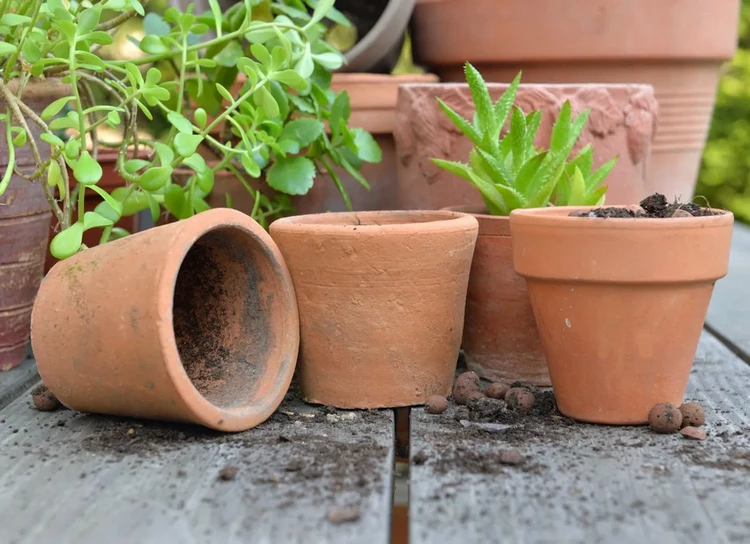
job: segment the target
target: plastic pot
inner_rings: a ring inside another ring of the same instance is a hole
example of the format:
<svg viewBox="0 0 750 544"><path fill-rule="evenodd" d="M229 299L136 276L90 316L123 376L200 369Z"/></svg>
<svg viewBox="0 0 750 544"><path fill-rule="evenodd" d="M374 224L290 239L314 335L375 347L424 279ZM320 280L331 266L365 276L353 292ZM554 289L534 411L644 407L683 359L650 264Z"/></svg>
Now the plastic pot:
<svg viewBox="0 0 750 544"><path fill-rule="evenodd" d="M569 217L570 211L583 208L546 208L513 211L510 216L515 270L526 280L542 344L546 353L551 381L560 411L571 418L589 422L613 424L641 424L647 422L648 411L659 402L681 405L715 282L727 273L733 221L733 214L726 212L716 216L660 219L608 219Z"/></svg>
<svg viewBox="0 0 750 544"><path fill-rule="evenodd" d="M233 209L209 210L186 220L158 227L84 251L56 264L42 283L32 316L32 345L42 379L63 404L78 411L196 423L221 431L239 431L254 427L269 417L282 401L293 375L299 344L299 319L292 283L283 258L266 232L255 221Z"/></svg>

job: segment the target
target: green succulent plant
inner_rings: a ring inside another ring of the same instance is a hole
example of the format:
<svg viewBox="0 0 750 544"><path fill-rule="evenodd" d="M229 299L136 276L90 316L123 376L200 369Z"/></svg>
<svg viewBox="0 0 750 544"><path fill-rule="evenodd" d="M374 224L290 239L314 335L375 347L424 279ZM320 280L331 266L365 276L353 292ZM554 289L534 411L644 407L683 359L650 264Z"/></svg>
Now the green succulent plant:
<svg viewBox="0 0 750 544"><path fill-rule="evenodd" d="M573 119L569 101L565 102L552 129L549 148L542 150L536 148L534 142L543 114L537 110L526 114L514 104L521 78L520 72L499 99L493 104L486 84L481 75L469 62L465 64L465 75L476 111L471 123L438 98L439 106L451 121L475 146L470 152L468 164L435 158L431 159L434 164L469 181L480 193L491 215L509 215L513 209L554 205L599 205L603 203L607 187L601 184L615 165L616 158L593 170L593 149L589 146L584 147L573 159L568 159L588 118L588 109ZM509 118L509 129L502 135Z"/></svg>
<svg viewBox="0 0 750 544"><path fill-rule="evenodd" d="M347 23L330 0L243 0L222 13L217 0L209 0L210 11L194 15L192 3L184 11L171 7L161 16L145 13L146 0L3 0L0 18L0 129L4 137L7 168L0 175L0 197L15 175L40 184L61 228L50 244L51 253L62 260L85 248L82 234L91 229L102 229L100 244L129 234L115 225L123 217L149 210L155 221L164 210L181 220L207 209L217 170L229 169L254 197L253 217L264 225L289 209L289 196L307 193L318 171L328 171L348 204L348 198L333 167L339 166L368 188L359 170L363 162L380 162L380 148L368 132L349 127L349 95L330 91L331 73L345 62L341 53L325 42L325 19ZM122 133L116 169L127 184L110 192L98 185L104 173L96 157L102 144L96 131L105 126ZM145 36L135 42L143 54L135 59L109 59L100 50L113 42L113 35L129 18L144 17ZM34 112L26 88L58 77L70 91L41 112ZM155 141L139 137L138 118L154 119L156 113L170 122L169 133ZM91 190L104 200L94 211L84 211L84 195ZM249 180L262 177L278 194L268 197ZM36 164L22 168L16 159L27 145ZM200 151L203 146L213 150L217 160L209 163ZM242 74L242 85L230 93ZM146 148L149 160L140 157Z"/></svg>

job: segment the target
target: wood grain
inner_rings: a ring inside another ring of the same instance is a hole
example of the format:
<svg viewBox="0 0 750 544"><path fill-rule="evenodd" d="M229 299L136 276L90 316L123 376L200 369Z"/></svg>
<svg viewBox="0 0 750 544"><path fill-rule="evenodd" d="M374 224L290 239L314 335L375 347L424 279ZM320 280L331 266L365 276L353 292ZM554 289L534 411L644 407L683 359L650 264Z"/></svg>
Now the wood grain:
<svg viewBox="0 0 750 544"><path fill-rule="evenodd" d="M632 542L687 543L747 542L750 537L750 406L750 368L708 333L703 335L686 398L700 402L706 410L708 439L700 443L675 435L657 435L645 427L610 427L566 422L562 419L545 418L547 422L525 434L516 428L490 435L461 427L450 415L433 416L420 409L412 409L411 430L410 543L494 542L553 543L628 543ZM488 475L480 462L467 471L467 458L496 459L501 449L518 448L528 458L525 464L516 467L502 466L496 472L490 462Z"/></svg>
<svg viewBox="0 0 750 544"><path fill-rule="evenodd" d="M0 428L0 540L5 544L45 541L87 543L174 542L361 542L386 543L390 539L394 453L394 424L392 411L327 413L324 409L304 405L290 396L271 420L251 431L230 435L207 431L200 428L78 414L68 410L44 414L33 409L27 394L0 412L4 421ZM329 512L336 507L360 509L358 520L338 524L328 521ZM222 481L218 474L227 465L238 469L234 480Z"/></svg>

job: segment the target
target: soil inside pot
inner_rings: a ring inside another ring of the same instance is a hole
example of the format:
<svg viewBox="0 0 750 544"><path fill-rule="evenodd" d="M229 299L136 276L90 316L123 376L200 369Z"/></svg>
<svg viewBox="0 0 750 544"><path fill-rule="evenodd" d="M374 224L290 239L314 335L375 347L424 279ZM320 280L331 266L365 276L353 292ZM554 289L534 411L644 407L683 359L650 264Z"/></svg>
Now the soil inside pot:
<svg viewBox="0 0 750 544"><path fill-rule="evenodd" d="M613 207L596 208L589 211L572 211L569 216L584 217L609 218L673 218L698 217L719 215L721 213L692 203L680 203L676 200L670 204L664 195L656 193L640 201L640 207L629 208Z"/></svg>
<svg viewBox="0 0 750 544"><path fill-rule="evenodd" d="M234 231L227 229L210 232L197 241L184 258L175 286L173 304L174 331L178 349L186 373L199 392L215 405L230 408L254 396L274 341L266 336L266 302L259 298L261 279L253 260L254 250Z"/></svg>

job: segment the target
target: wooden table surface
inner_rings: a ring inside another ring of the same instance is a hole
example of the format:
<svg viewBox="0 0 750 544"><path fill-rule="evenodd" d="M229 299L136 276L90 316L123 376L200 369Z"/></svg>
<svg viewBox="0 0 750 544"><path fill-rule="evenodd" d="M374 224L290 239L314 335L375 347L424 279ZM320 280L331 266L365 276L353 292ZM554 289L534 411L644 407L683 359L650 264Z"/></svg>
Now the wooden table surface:
<svg viewBox="0 0 750 544"><path fill-rule="evenodd" d="M402 519L394 505L394 485L398 489L397 430L395 411L341 411L304 405L292 389L275 416L254 430L229 436L193 427L74 413L68 410L46 413L33 409L28 390L38 379L32 358L20 368L0 374L0 544L49 542L62 543L284 543L353 542L382 543L403 541L392 520ZM508 428L487 430L456 421L454 408L436 417L419 408L396 413L408 427L408 541L412 543L491 542L543 543L750 543L750 228L737 224L728 277L717 283L686 396L701 403L706 412L708 439L694 442L678 435L657 435L644 427L599 426L573 422L559 416L530 417ZM516 466L498 464L499 452L512 448L521 451L526 461ZM228 469L237 469L233 479L220 478Z"/></svg>

